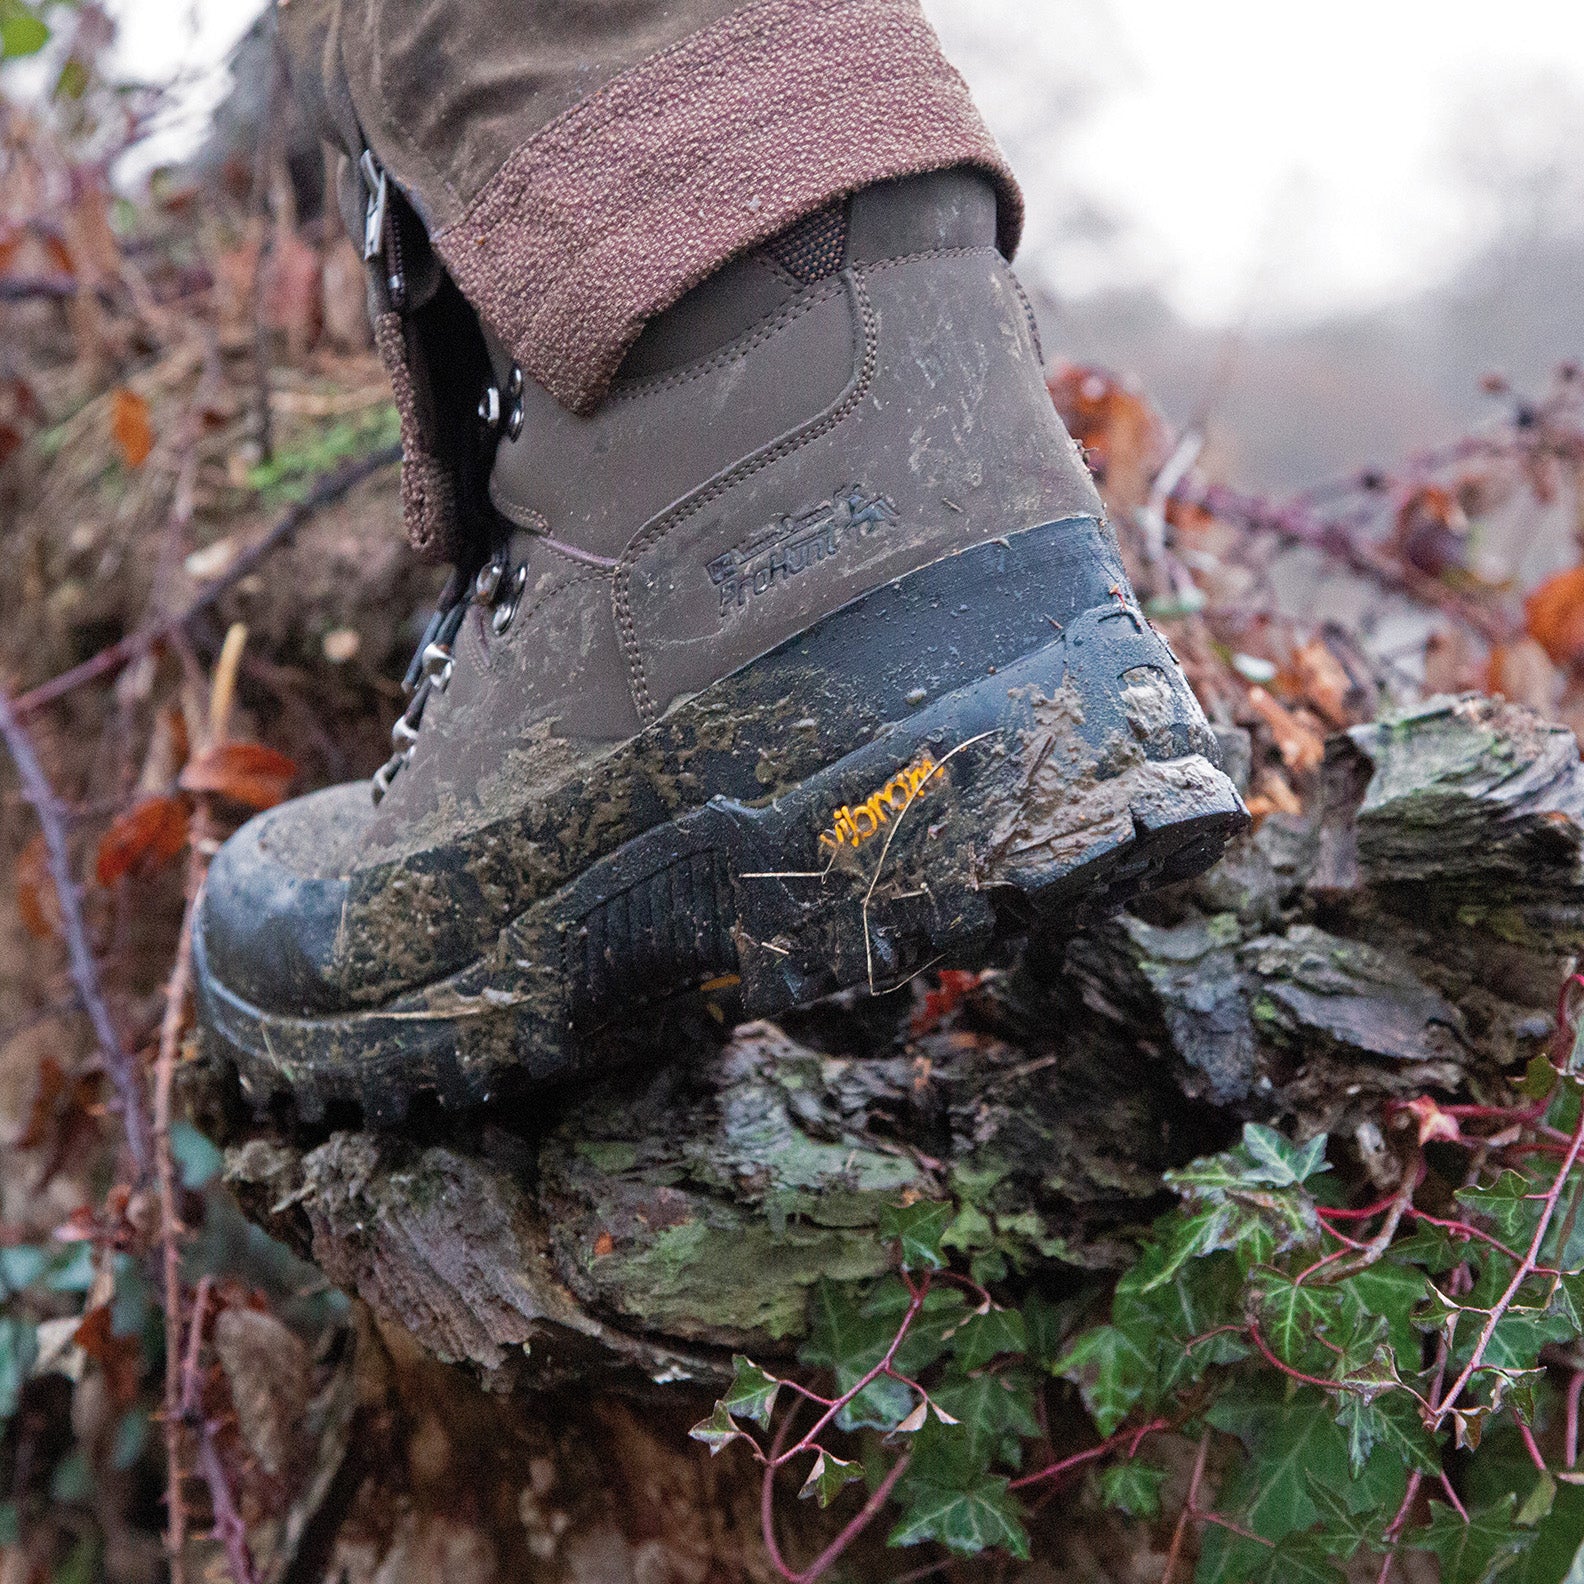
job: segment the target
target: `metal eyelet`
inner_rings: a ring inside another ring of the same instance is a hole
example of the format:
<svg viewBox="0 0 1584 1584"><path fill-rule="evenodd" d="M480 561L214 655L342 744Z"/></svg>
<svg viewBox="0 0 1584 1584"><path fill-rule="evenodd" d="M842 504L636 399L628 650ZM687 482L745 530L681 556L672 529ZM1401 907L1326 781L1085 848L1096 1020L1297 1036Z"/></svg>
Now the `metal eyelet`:
<svg viewBox="0 0 1584 1584"><path fill-rule="evenodd" d="M474 581L473 598L476 603L487 607L493 605L505 573L507 564L503 553L498 553L480 567Z"/></svg>
<svg viewBox="0 0 1584 1584"><path fill-rule="evenodd" d="M505 430L508 440L515 441L520 435L524 426L525 417L523 405L520 399L513 402L507 416Z"/></svg>
<svg viewBox="0 0 1584 1584"><path fill-rule="evenodd" d="M498 636L503 635L509 628L516 614L520 600L528 579L528 568L525 562L513 572L506 594L495 607L492 618L492 630Z"/></svg>
<svg viewBox="0 0 1584 1584"><path fill-rule="evenodd" d="M514 364L511 369L507 386L507 394L514 400L521 397L524 387L524 381L521 368Z"/></svg>
<svg viewBox="0 0 1584 1584"><path fill-rule="evenodd" d="M477 411L480 421L492 430L500 424L502 406L500 390L493 384L489 384L485 389L480 399Z"/></svg>

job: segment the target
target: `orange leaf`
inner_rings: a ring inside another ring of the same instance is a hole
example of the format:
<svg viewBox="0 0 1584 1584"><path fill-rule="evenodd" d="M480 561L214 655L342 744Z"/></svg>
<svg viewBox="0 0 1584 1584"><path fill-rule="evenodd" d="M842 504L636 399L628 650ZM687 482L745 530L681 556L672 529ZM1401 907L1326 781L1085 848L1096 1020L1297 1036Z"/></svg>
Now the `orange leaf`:
<svg viewBox="0 0 1584 1584"><path fill-rule="evenodd" d="M22 1149L36 1148L44 1142L48 1136L56 1105L66 1086L66 1077L64 1069L56 1057L47 1054L40 1060L37 1084L22 1131L14 1140L14 1147Z"/></svg>
<svg viewBox="0 0 1584 1584"><path fill-rule="evenodd" d="M1584 660L1584 566L1578 566L1554 575L1536 588L1525 601L1525 624L1529 635L1535 639L1557 666L1568 667Z"/></svg>
<svg viewBox="0 0 1584 1584"><path fill-rule="evenodd" d="M1469 546L1470 523L1462 504L1454 494L1439 486L1427 485L1410 492L1396 514L1395 531L1398 551L1405 561L1428 576L1437 577L1466 565Z"/></svg>
<svg viewBox="0 0 1584 1584"><path fill-rule="evenodd" d="M1048 381L1048 390L1071 436L1083 447L1088 464L1103 481L1120 469L1150 469L1157 460L1166 440L1164 422L1130 383L1098 367L1069 364L1055 370Z"/></svg>
<svg viewBox="0 0 1584 1584"><path fill-rule="evenodd" d="M112 391L111 432L127 467L137 469L145 462L154 444L154 434L146 401L128 388L122 387Z"/></svg>
<svg viewBox="0 0 1584 1584"><path fill-rule="evenodd" d="M106 1303L86 1311L72 1338L87 1355L101 1366L113 1402L119 1408L126 1408L136 1399L142 1363L142 1348L138 1336L116 1336L112 1329L112 1306Z"/></svg>
<svg viewBox="0 0 1584 1584"><path fill-rule="evenodd" d="M47 846L42 832L37 832L23 848L16 861L15 878L18 912L25 930L37 939L46 940L60 937L62 930L59 902L48 867Z"/></svg>
<svg viewBox="0 0 1584 1584"><path fill-rule="evenodd" d="M1348 701L1353 689L1352 681L1343 665L1322 639L1317 638L1296 648L1278 676L1277 683L1291 698L1308 704L1330 727L1341 729L1355 723Z"/></svg>
<svg viewBox="0 0 1584 1584"><path fill-rule="evenodd" d="M1287 768L1301 772L1316 769L1324 757L1324 740L1297 716L1282 705L1264 688L1256 685L1250 688L1247 695L1249 706L1268 729Z"/></svg>
<svg viewBox="0 0 1584 1584"><path fill-rule="evenodd" d="M116 818L99 842L96 854L96 877L102 886L109 886L122 876L136 869L152 870L170 861L185 848L188 837L188 808L183 798L154 796L143 800Z"/></svg>
<svg viewBox="0 0 1584 1584"><path fill-rule="evenodd" d="M261 744L244 742L227 742L205 749L188 762L179 779L180 789L194 793L217 795L256 810L266 809L282 801L298 767L289 757Z"/></svg>

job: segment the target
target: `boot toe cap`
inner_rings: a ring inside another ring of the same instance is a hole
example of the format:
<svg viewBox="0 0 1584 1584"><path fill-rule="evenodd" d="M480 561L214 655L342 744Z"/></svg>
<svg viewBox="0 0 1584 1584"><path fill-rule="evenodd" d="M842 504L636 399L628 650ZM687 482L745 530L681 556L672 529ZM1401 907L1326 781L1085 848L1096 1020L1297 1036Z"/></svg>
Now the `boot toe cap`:
<svg viewBox="0 0 1584 1584"><path fill-rule="evenodd" d="M306 1014L338 1010L347 998L338 973L339 943L349 884L340 856L351 851L374 811L366 782L328 788L272 809L250 820L223 845L210 867L198 920L205 971L233 996L273 1012Z"/></svg>

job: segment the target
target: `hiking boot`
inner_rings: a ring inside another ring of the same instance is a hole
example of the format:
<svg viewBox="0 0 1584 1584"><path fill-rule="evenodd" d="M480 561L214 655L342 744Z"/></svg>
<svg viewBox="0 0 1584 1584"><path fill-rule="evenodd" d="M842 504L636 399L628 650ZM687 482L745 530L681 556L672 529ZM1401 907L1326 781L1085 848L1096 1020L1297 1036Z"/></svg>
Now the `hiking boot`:
<svg viewBox="0 0 1584 1584"><path fill-rule="evenodd" d="M707 1000L726 1019L772 1015L848 986L880 992L1040 921L1067 927L1207 867L1247 817L1171 650L1140 612L1083 461L1052 411L1028 303L995 246L995 198L977 175L952 171L869 189L727 266L645 330L608 398L588 417L563 409L498 354L479 414L500 433L488 489L503 537L470 578L454 577L411 676L418 689L377 781L323 790L252 819L212 864L194 941L202 1023L258 1104L284 1089L310 1119L339 1098L390 1121L422 1090L460 1106L612 1059L630 1029L656 1030L667 1007Z"/></svg>

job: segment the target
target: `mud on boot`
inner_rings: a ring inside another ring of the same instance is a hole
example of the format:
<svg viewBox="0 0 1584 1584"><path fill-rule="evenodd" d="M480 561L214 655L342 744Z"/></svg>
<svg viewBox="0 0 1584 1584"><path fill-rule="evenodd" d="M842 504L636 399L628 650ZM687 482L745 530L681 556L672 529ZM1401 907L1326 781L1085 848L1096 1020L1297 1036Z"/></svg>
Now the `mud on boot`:
<svg viewBox="0 0 1584 1584"><path fill-rule="evenodd" d="M725 1016L769 1015L850 985L886 991L927 966L971 959L995 938L1042 922L1067 927L1208 866L1247 818L1174 656L1138 610L1086 471L1050 408L1026 304L995 248L994 195L976 176L951 172L869 190L718 274L644 332L610 398L590 416L563 410L495 353L482 416L500 426L489 493L503 532L470 579L455 578L413 670L418 689L377 786L333 787L259 816L214 861L194 937L201 1020L210 1050L232 1064L256 1104L284 1094L306 1117L351 1099L373 1120L396 1120L420 1091L460 1106L598 1065L679 999L713 998Z"/></svg>

